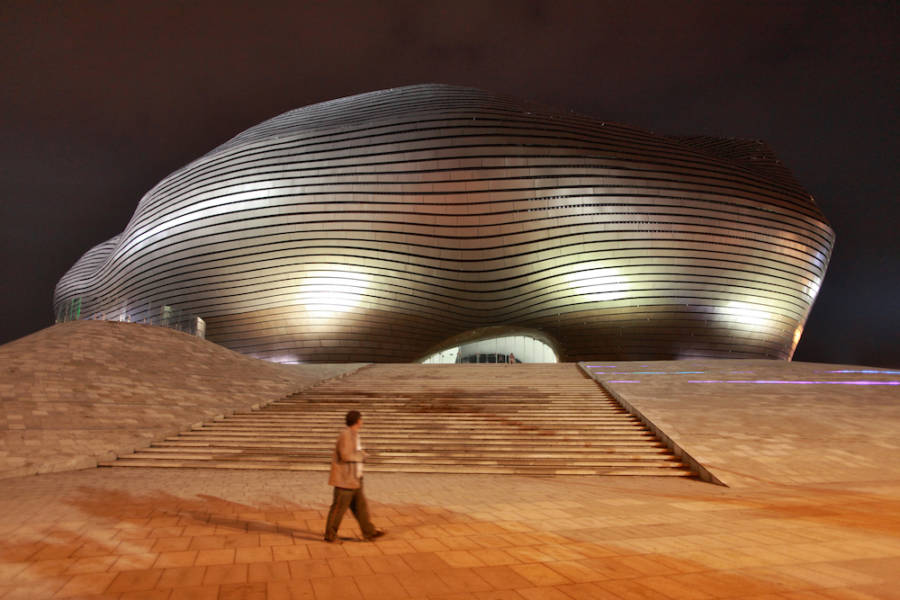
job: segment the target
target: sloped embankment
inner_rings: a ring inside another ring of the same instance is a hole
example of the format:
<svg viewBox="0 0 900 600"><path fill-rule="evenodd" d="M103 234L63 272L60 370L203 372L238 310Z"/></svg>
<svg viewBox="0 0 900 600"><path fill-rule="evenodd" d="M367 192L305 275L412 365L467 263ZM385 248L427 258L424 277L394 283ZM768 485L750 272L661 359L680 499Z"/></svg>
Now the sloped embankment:
<svg viewBox="0 0 900 600"><path fill-rule="evenodd" d="M136 324L98 321L80 321L55 325L0 347L0 478L96 466L98 460L145 446L152 440L176 433L190 424L277 399L319 381L355 370L361 365L279 365L244 356L207 341L169 329Z"/></svg>

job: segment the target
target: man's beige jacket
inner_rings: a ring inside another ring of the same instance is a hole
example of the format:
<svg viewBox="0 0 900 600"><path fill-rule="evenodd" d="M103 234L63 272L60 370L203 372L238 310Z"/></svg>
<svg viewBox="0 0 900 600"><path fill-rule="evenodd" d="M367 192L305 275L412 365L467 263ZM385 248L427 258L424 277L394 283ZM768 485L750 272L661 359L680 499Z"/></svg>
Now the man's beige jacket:
<svg viewBox="0 0 900 600"><path fill-rule="evenodd" d="M364 461L365 453L357 450L358 432L347 426L338 436L332 460L329 481L329 485L349 489L358 489L362 486L357 474L356 464Z"/></svg>

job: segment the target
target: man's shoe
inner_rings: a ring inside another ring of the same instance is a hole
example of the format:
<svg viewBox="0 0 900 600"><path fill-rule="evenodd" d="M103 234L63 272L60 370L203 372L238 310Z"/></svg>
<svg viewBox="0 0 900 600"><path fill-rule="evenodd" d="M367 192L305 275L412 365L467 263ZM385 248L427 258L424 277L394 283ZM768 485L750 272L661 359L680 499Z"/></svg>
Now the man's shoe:
<svg viewBox="0 0 900 600"><path fill-rule="evenodd" d="M376 530L371 536L367 536L365 539L368 541L372 541L376 539L385 535L387 535L385 531L380 529L376 529Z"/></svg>
<svg viewBox="0 0 900 600"><path fill-rule="evenodd" d="M323 538L323 542L334 544L341 544L343 543L341 539L339 538L328 538L327 537Z"/></svg>

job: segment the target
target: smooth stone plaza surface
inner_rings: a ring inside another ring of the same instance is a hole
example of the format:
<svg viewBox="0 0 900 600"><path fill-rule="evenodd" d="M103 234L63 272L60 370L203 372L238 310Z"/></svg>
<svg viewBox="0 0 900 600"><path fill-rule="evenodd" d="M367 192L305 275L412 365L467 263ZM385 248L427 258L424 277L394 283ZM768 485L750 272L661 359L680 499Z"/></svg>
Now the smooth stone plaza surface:
<svg viewBox="0 0 900 600"><path fill-rule="evenodd" d="M591 362L582 364L615 395L627 402L727 485L858 482L900 478L900 370L856 366L757 360L687 360L613 363Z"/></svg>
<svg viewBox="0 0 900 600"><path fill-rule="evenodd" d="M550 477L369 473L365 480L375 523L390 533L376 543L361 543L354 519L348 515L340 531L346 542L336 546L320 541L331 492L324 473L195 469L89 469L4 478L0 485L0 598L231 599L240 598L509 600L648 599L866 600L900 598L900 480L894 432L900 431L900 376L890 370L759 361L685 361L674 363L589 363L584 365L685 451L713 471L730 488L685 478L627 477ZM301 379L302 369L257 363L180 334L124 323L75 323L46 330L2 347L5 448L37 426L29 446L38 456L52 451L91 457L90 430L102 437L120 422L118 444L130 445L167 428L181 429L215 411L213 399L230 406L264 403L316 379L344 372L340 369ZM168 344L165 351L136 347L131 353L109 350L107 335L127 345L145 332ZM77 353L68 333L89 336ZM366 424L377 425L378 413L366 415ZM78 398L87 399L89 410L80 411Z"/></svg>

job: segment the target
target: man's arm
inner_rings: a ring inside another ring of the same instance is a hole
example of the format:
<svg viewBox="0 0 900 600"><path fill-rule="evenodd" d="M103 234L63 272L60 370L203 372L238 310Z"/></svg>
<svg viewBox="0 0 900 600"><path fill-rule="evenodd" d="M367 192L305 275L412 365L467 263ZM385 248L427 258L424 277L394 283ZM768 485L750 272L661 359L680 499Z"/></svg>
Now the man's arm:
<svg viewBox="0 0 900 600"><path fill-rule="evenodd" d="M346 462L363 462L366 454L357 450L352 432L350 430L346 430L339 435L338 446L338 451L341 461Z"/></svg>

